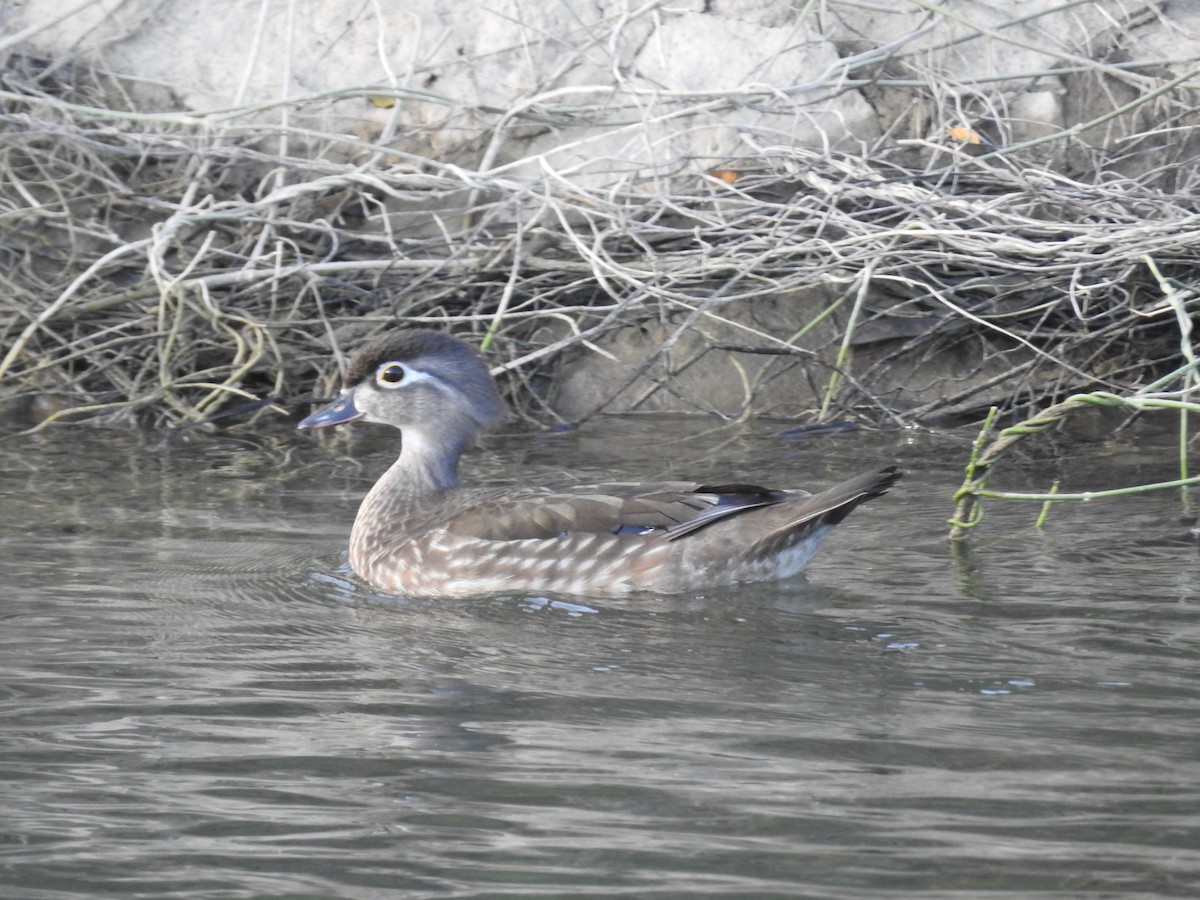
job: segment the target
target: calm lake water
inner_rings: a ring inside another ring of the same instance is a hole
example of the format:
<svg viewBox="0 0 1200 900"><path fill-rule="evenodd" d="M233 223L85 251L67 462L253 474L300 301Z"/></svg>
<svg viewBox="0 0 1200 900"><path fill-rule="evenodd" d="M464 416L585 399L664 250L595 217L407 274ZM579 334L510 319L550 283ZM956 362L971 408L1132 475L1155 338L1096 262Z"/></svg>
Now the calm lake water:
<svg viewBox="0 0 1200 900"><path fill-rule="evenodd" d="M992 502L967 552L955 553L943 538L970 435L836 433L785 442L775 427L617 419L566 435L502 434L468 459L464 474L477 481L690 477L820 487L883 462L899 462L909 474L893 493L859 509L830 539L802 579L669 600L617 601L510 596L439 602L380 597L356 582L343 565L346 537L358 500L396 451L384 430L324 440L279 430L176 438L76 429L0 443L4 592L0 615L0 896L33 900L120 896L156 898L592 896L681 897L1200 897L1200 548L1178 493L1057 507L1043 532L1031 528L1035 507ZM1068 490L1174 478L1170 439L1133 445L1084 444L1005 465L994 484L1042 490L1061 475Z"/></svg>

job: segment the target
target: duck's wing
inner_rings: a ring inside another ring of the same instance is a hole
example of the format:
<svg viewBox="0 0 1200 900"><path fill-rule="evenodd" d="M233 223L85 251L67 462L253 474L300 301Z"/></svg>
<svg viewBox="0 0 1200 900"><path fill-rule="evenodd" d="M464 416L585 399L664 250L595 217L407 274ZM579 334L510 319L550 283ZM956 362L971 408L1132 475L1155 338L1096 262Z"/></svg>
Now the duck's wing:
<svg viewBox="0 0 1200 900"><path fill-rule="evenodd" d="M672 483L668 485L608 485L575 493L532 493L515 496L477 497L446 521L445 529L454 534L498 541L559 538L571 534L599 534L656 536L674 540L732 515L806 495L802 492L775 491L751 485L704 486L691 483Z"/></svg>

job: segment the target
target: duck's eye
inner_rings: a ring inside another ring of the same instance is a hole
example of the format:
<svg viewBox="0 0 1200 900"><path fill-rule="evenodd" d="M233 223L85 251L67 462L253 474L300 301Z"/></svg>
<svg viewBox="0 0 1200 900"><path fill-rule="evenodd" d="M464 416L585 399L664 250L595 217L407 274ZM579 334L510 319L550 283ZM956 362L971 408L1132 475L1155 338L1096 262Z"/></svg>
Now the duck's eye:
<svg viewBox="0 0 1200 900"><path fill-rule="evenodd" d="M384 386L393 386L399 384L404 380L406 373L405 369L401 364L392 362L382 365L377 372L377 381Z"/></svg>

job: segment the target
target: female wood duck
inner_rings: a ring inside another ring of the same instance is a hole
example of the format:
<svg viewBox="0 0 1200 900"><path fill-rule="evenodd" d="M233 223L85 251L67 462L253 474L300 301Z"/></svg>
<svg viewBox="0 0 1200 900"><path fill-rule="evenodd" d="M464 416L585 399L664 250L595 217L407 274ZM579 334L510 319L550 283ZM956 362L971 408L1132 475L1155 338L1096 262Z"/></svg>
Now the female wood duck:
<svg viewBox="0 0 1200 900"><path fill-rule="evenodd" d="M349 365L340 397L298 424L304 430L360 420L390 425L402 430L401 455L365 497L352 528L349 561L355 572L379 590L411 596L457 596L510 591L610 596L695 591L721 585L785 578L801 571L822 541L858 504L882 494L901 477L894 466L863 474L815 495L801 490L777 490L746 484L700 485L695 483L613 484L564 494L535 488L493 489L460 487L457 473L460 456L479 432L505 418L506 410L490 373L474 349L455 337L425 330L402 330L374 339L357 352Z"/></svg>

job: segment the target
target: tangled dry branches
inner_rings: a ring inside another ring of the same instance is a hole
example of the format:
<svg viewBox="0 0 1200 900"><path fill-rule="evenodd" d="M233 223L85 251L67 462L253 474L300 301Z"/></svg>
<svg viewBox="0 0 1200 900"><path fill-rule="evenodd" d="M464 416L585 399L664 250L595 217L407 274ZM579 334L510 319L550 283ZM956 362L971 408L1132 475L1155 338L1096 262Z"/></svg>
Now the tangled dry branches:
<svg viewBox="0 0 1200 900"><path fill-rule="evenodd" d="M822 285L855 306L852 341L877 347L868 365L843 370L837 404L909 421L969 412L994 402L1017 408L1091 386L1118 393L1130 391L1180 364L1177 319L1147 265L1184 284L1193 278L1200 242L1195 168L1075 178L982 149L906 144L868 157L778 145L706 172L690 164L595 190L547 171L533 178L390 156L380 148L339 137L355 154L286 155L265 148L272 132L236 138L172 116L99 115L79 103L67 103L43 89L3 93L0 204L0 400L54 421L86 417L174 424L287 406L303 396L332 391L338 376L332 353L394 322L433 323L485 339L530 414L545 414L543 372L568 349L602 352L604 335L619 326L655 320L681 329L741 304ZM978 362L971 378L949 379L916 402L899 403L889 394L901 370L970 342ZM757 351L791 351L797 335L755 334Z"/></svg>

